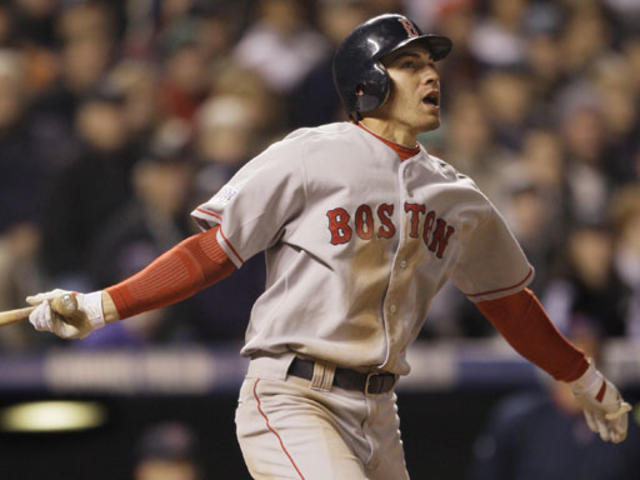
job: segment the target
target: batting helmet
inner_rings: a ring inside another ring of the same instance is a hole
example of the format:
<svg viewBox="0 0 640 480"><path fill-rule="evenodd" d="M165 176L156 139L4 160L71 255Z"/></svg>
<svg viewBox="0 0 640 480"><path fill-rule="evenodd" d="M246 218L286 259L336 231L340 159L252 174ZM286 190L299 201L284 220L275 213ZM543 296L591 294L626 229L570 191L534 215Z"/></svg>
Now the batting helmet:
<svg viewBox="0 0 640 480"><path fill-rule="evenodd" d="M447 37L430 34L423 34L417 25L406 17L398 14L385 14L373 18L355 28L337 49L333 63L333 76L335 85L350 117L356 121L360 119L360 113L374 110L385 102L390 90L390 79L386 70L380 61L385 56L411 43L420 42L427 47L433 59L437 61L445 57L452 49L452 41Z"/></svg>

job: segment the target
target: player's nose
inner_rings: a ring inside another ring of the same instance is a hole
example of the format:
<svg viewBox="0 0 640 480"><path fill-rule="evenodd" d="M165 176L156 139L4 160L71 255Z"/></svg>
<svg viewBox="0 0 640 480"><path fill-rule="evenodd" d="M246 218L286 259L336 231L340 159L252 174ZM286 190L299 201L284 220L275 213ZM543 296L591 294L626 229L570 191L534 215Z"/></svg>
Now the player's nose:
<svg viewBox="0 0 640 480"><path fill-rule="evenodd" d="M433 66L428 66L424 70L422 80L424 84L429 85L439 85L440 79L439 74Z"/></svg>

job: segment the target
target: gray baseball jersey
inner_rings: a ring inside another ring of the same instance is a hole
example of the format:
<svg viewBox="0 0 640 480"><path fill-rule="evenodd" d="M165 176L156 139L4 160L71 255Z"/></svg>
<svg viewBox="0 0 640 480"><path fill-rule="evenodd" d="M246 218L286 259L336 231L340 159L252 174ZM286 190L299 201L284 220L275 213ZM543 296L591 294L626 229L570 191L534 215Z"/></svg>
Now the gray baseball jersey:
<svg viewBox="0 0 640 480"><path fill-rule="evenodd" d="M351 123L344 122L296 130L246 164L218 193L191 213L203 230L219 224L218 242L237 267L260 251L266 250L267 274L266 288L253 307L242 354L249 356L262 353L275 355L290 351L346 367L408 374L405 351L418 334L434 296L448 279L474 301L496 298L520 291L533 279L533 269L499 213L471 180L422 148L418 154L402 162L395 151L363 128Z"/></svg>

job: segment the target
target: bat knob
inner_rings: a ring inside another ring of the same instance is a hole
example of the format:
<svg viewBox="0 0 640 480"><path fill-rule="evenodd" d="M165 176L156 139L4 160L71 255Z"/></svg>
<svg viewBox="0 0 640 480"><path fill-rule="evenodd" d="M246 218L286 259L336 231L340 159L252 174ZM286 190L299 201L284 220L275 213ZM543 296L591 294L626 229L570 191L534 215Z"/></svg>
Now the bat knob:
<svg viewBox="0 0 640 480"><path fill-rule="evenodd" d="M54 298L51 305L53 310L59 314L65 316L71 316L75 314L78 309L78 305L76 297L71 293L67 293L55 298Z"/></svg>

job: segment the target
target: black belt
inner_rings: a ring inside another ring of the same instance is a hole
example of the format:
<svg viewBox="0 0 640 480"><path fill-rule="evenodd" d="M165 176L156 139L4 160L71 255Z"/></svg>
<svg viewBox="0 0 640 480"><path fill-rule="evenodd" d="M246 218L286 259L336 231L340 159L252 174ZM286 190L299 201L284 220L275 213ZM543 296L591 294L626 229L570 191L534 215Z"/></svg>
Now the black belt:
<svg viewBox="0 0 640 480"><path fill-rule="evenodd" d="M363 391L366 394L379 394L388 392L393 388L398 377L394 374L388 373L374 373L366 374L344 368L336 367L333 384L342 389ZM288 374L309 380L313 378L314 361L295 357L288 370Z"/></svg>

